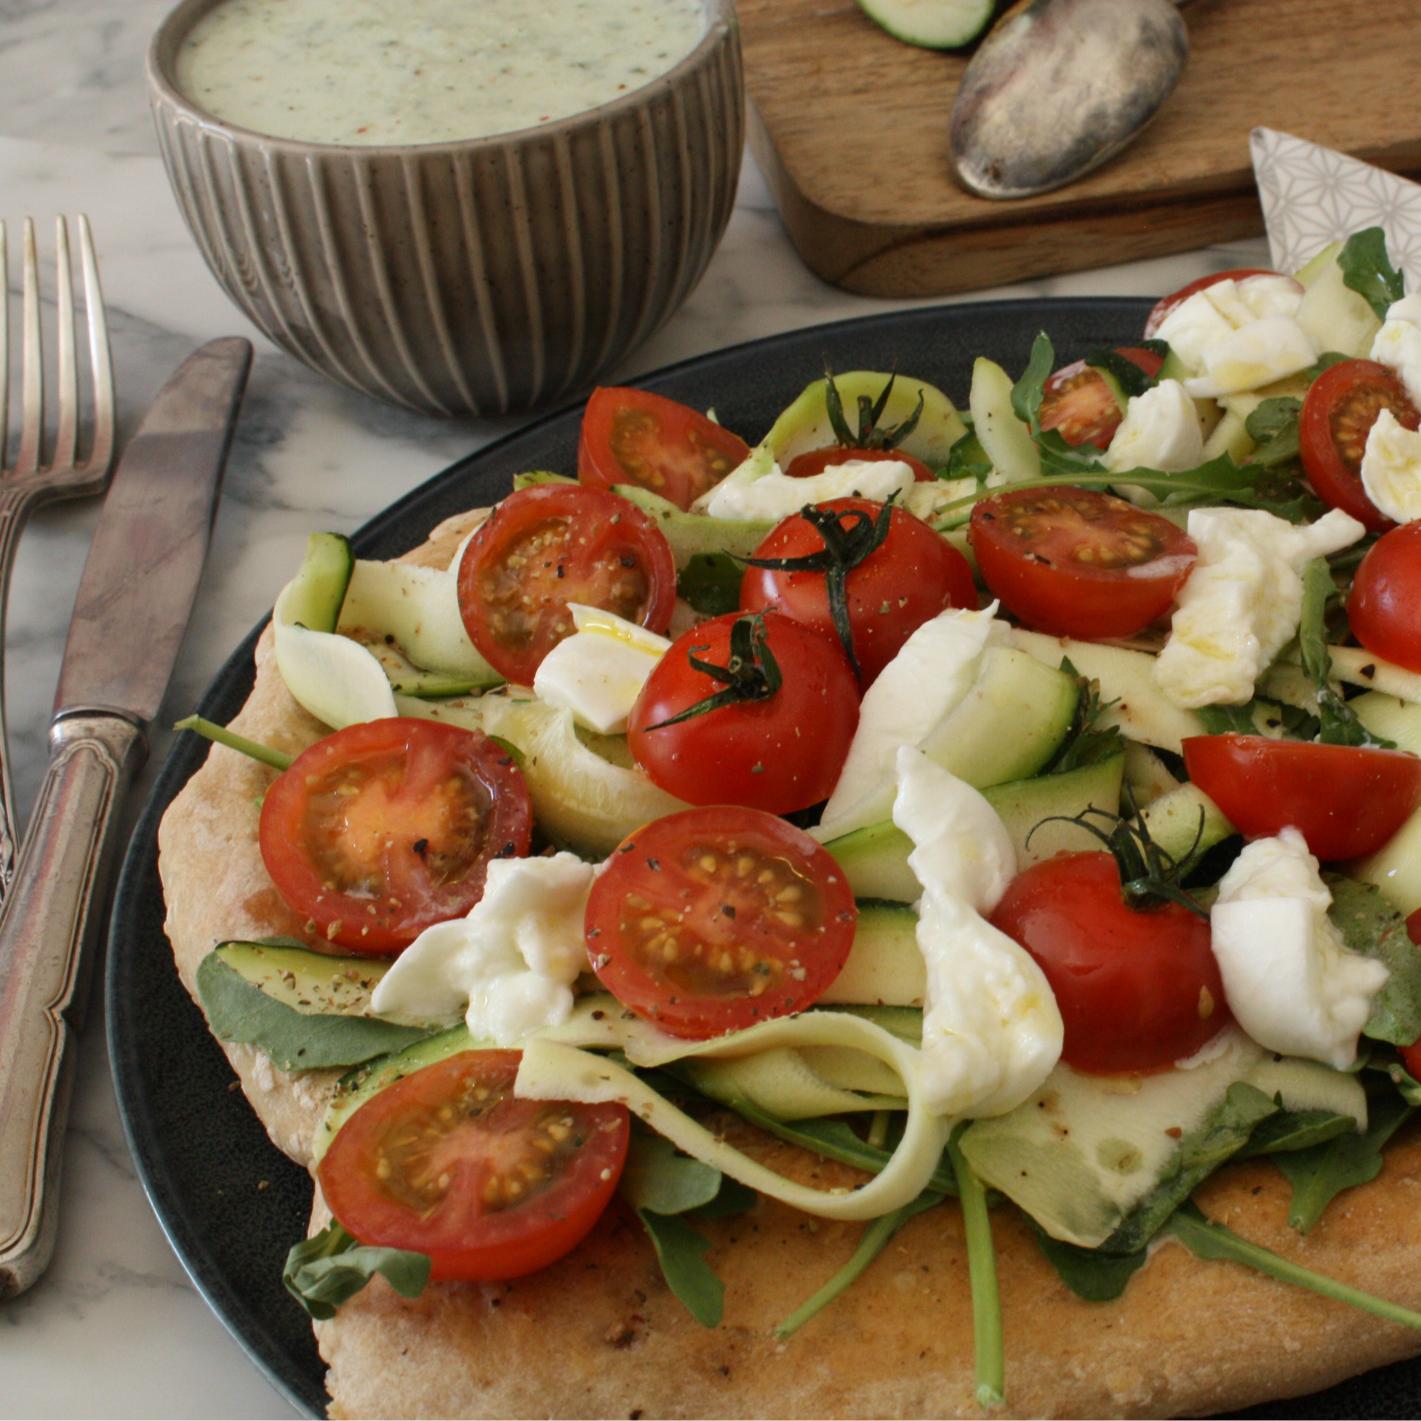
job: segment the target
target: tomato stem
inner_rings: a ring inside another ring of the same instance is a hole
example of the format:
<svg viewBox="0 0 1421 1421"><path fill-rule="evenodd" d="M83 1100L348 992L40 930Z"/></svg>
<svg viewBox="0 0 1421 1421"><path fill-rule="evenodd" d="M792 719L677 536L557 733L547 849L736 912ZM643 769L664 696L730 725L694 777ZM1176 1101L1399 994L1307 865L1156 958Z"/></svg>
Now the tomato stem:
<svg viewBox="0 0 1421 1421"><path fill-rule="evenodd" d="M673 716L646 727L650 732L680 723L707 712L744 701L766 700L778 692L783 683L783 675L769 646L763 611L738 617L730 628L728 665L720 666L697 657L692 653L709 649L706 645L690 647L686 657L693 668L725 687Z"/></svg>
<svg viewBox="0 0 1421 1421"><path fill-rule="evenodd" d="M1071 822L1096 838L1113 855L1118 868L1123 898L1130 907L1139 911L1148 911L1161 905L1161 900L1175 903L1208 920L1209 911L1181 886L1180 880L1191 865L1204 831L1205 814L1201 806L1194 844L1178 859L1156 844L1140 816L1125 817L1090 805L1076 816L1051 816L1034 826L1026 840L1047 822ZM1103 820L1109 829L1095 823L1094 819Z"/></svg>
<svg viewBox="0 0 1421 1421"><path fill-rule="evenodd" d="M742 560L748 565L777 571L822 573L825 577L830 612L838 637L856 676L860 674L860 666L856 655L847 598L847 575L881 546L889 534L895 494L887 498L876 518L864 509L835 509L805 505L798 516L811 525L822 539L823 546L819 551L798 557L772 558L749 557Z"/></svg>
<svg viewBox="0 0 1421 1421"><path fill-rule="evenodd" d="M924 396L920 387L916 405L912 413L896 427L880 428L878 423L885 409L896 379L896 373L891 374L878 396L872 400L864 393L858 397L858 432L849 427L843 407L842 398L830 370L825 368L825 400L826 412L837 441L841 446L862 450L891 449L902 443L917 426L924 408Z"/></svg>
<svg viewBox="0 0 1421 1421"><path fill-rule="evenodd" d="M942 1202L944 1194L928 1189L916 1199L892 1212L872 1220L866 1227L854 1252L846 1263L820 1288L777 1326L775 1333L777 1340L785 1341L848 1288L871 1264L896 1234L912 1217Z"/></svg>

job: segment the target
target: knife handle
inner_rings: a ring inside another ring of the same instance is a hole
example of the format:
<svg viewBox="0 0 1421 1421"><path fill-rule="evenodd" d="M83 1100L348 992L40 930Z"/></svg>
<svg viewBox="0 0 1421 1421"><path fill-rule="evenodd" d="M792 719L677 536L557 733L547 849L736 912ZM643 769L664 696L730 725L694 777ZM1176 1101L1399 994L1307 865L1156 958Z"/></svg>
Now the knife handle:
<svg viewBox="0 0 1421 1421"><path fill-rule="evenodd" d="M64 1128L73 1081L77 1027L81 1018L114 858L124 792L147 752L140 727L113 714L82 712L59 717L50 728L51 757L0 923L0 1037L8 1048L0 1063L0 1301L25 1290L42 1274L54 1247Z"/></svg>

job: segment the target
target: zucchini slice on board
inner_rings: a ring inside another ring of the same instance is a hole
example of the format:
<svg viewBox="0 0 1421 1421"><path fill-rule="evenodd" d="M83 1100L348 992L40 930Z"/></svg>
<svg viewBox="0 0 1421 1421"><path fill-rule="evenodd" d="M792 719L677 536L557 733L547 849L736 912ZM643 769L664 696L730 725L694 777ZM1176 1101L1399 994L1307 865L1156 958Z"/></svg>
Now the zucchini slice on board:
<svg viewBox="0 0 1421 1421"><path fill-rule="evenodd" d="M866 14L891 35L904 42L921 47L942 49L962 47L976 39L989 25L995 9L995 0L859 0L860 6Z"/></svg>

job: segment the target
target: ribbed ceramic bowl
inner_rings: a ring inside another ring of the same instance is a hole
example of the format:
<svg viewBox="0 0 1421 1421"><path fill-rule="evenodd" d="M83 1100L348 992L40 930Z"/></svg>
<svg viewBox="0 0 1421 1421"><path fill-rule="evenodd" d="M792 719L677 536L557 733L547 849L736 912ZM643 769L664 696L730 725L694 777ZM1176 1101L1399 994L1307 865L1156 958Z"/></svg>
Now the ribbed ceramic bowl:
<svg viewBox="0 0 1421 1421"><path fill-rule="evenodd" d="M216 119L183 96L174 83L176 54L191 25L221 0L182 0L157 30L148 55L149 92L163 158L182 213L207 263L229 296L277 344L319 372L382 400L436 414L485 416L524 410L577 393L644 340L674 312L703 274L730 216L743 148L743 84L734 0L706 0L708 30L693 52L665 75L602 106L540 127L459 142L399 147L335 146L268 137Z"/></svg>

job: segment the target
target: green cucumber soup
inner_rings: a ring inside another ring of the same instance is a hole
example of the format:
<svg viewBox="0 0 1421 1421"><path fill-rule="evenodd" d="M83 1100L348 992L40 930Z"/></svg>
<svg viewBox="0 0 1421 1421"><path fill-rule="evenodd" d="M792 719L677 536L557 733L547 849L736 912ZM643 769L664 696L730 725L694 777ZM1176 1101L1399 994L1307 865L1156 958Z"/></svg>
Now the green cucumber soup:
<svg viewBox="0 0 1421 1421"><path fill-rule="evenodd" d="M177 54L176 87L214 117L274 137L341 145L406 145L456 141L536 126L601 105L669 70L694 49L708 27L701 0L224 0L194 25Z"/></svg>

